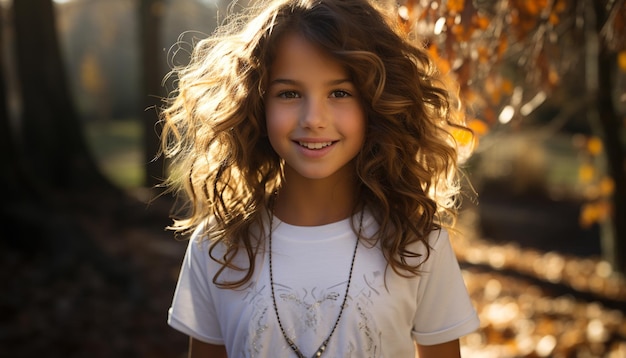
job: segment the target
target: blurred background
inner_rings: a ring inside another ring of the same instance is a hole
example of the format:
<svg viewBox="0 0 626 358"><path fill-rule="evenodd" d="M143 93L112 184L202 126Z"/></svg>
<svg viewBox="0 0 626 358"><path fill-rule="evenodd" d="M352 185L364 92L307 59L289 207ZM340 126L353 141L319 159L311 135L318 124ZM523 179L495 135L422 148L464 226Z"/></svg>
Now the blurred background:
<svg viewBox="0 0 626 358"><path fill-rule="evenodd" d="M0 256L0 357L185 357L187 337L167 327L166 318L186 242L166 230L175 199L158 187L167 166L157 157L159 128L156 108L174 88L174 79L163 80L172 66L184 64L195 41L211 33L228 11L246 7L246 0L233 4L219 0L0 0L0 132L3 157ZM453 240L468 288L481 318L481 330L463 338L463 357L626 357L626 130L626 1L617 0L399 0L396 13L405 29L419 35L442 71L458 89L473 137L453 132L461 144L474 150L464 163L466 195L461 198L460 233Z"/></svg>

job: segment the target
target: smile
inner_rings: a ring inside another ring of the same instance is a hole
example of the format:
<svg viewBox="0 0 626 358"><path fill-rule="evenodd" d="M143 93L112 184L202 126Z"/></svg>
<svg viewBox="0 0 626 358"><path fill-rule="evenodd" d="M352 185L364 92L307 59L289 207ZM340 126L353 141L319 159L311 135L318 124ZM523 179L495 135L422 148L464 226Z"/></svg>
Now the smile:
<svg viewBox="0 0 626 358"><path fill-rule="evenodd" d="M326 142L304 142L300 141L297 143L301 146L311 150L318 150L329 146L333 144L334 143L330 141Z"/></svg>

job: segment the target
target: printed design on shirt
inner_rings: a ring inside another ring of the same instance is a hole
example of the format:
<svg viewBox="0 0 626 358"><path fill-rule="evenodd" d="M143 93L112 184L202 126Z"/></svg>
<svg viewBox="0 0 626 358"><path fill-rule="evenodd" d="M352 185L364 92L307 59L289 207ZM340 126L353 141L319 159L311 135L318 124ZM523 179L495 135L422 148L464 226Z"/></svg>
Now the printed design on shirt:
<svg viewBox="0 0 626 358"><path fill-rule="evenodd" d="M357 313L358 321L358 328L361 334L361 347L368 355L368 357L381 357L385 355L381 351L381 347L382 333L378 327L372 313L375 308L375 299L380 296L380 286L382 279L382 275L379 271L375 271L368 274L363 274L362 279L356 285L359 289L353 298Z"/></svg>
<svg viewBox="0 0 626 358"><path fill-rule="evenodd" d="M249 345L240 348L247 350L240 355L246 357L259 357L263 355L264 347L262 343L264 334L268 328L268 316L271 312L270 308L271 308L270 304L267 300L266 292L266 286L262 286L258 289L255 285L251 285L246 291L246 293L243 298L244 302L252 307L251 312L249 328Z"/></svg>
<svg viewBox="0 0 626 358"><path fill-rule="evenodd" d="M285 330L296 342L301 340L300 335L310 336L311 332L322 340L329 332L325 331L335 322L342 302L346 281L324 289L316 288L295 288L275 282L276 299ZM381 349L382 333L378 327L372 312L374 311L377 297L381 295L382 279L382 273L376 271L362 275L354 280L342 320L354 320L350 325L359 329L356 335L349 334L350 339L342 342L334 340L331 345L342 344L342 347L331 347L328 353L339 352L334 356L346 358L376 358L385 356ZM263 357L265 352L272 351L278 348L263 346L273 340L266 335L280 333L273 309L270 288L266 285L259 287L252 285L245 290L244 301L250 309L250 316L247 347L242 347L241 357ZM285 343L282 347L285 353L290 351ZM294 319L286 319L289 315Z"/></svg>
<svg viewBox="0 0 626 358"><path fill-rule="evenodd" d="M334 290L346 283L341 283L324 290L315 287L311 289L303 288L296 290L286 285L276 284L275 289L276 298L279 305L279 313L285 312L294 316L293 322L295 326L292 329L293 333L300 332L305 332L311 330L317 334L317 329L320 325L322 320L329 321L333 318L327 313L334 312L338 313L339 307L343 299L343 294ZM280 306L281 302L283 305L282 309Z"/></svg>

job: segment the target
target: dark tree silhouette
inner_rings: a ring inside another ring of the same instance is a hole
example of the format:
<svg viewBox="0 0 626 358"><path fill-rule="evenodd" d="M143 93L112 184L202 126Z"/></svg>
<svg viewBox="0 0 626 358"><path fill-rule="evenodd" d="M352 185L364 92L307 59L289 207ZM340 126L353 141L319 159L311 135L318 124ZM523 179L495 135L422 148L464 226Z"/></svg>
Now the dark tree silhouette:
<svg viewBox="0 0 626 358"><path fill-rule="evenodd" d="M17 132L21 134L18 144L29 177L41 194L89 189L105 190L113 189L100 172L85 142L80 121L67 82L57 37L52 0L47 0L13 1L13 8L15 35L15 51L22 109L20 120L20 127Z"/></svg>
<svg viewBox="0 0 626 358"><path fill-rule="evenodd" d="M88 215L120 216L121 208L128 208L135 202L113 185L102 175L85 142L81 126L65 76L64 67L58 44L52 0L13 1L12 8L17 76L21 106L17 129L12 127L6 108L7 98L3 80L0 76L0 123L2 131L2 150L11 159L0 177L0 181L9 185L10 193L2 206L4 227L12 227L13 235L2 235L1 243L20 249L25 253L44 253L53 263L46 272L51 276L66 274L82 263L90 264L112 281L129 284L134 278L126 265L103 251L93 239L92 230L83 219Z"/></svg>
<svg viewBox="0 0 626 358"><path fill-rule="evenodd" d="M0 175L0 185L4 188L8 188L4 201L12 203L21 197L27 195L22 188L26 183L23 169L16 150L15 139L12 134L13 132L10 121L7 96L7 85L4 71L0 71L0 150L3 154L5 159L5 166ZM4 40L4 26L0 26L0 68L4 68L4 63L5 55L4 51L5 47ZM0 6L0 19L4 19L3 9Z"/></svg>
<svg viewBox="0 0 626 358"><path fill-rule="evenodd" d="M626 151L620 137L620 130L624 125L623 119L617 112L617 106L613 101L613 93L616 57L615 49L610 49L605 42L600 42L606 45L600 47L597 52L597 60L595 64L598 84L596 88L590 88L595 104L590 120L598 122L600 135L604 142L609 175L615 183L615 190L612 197L613 211L610 220L611 228L608 235L604 242L607 259L621 272L626 274L626 219L626 168ZM609 18L614 15L599 1L593 1L596 18L594 20L596 34L602 34ZM622 3L622 7L614 11L626 11L626 5Z"/></svg>

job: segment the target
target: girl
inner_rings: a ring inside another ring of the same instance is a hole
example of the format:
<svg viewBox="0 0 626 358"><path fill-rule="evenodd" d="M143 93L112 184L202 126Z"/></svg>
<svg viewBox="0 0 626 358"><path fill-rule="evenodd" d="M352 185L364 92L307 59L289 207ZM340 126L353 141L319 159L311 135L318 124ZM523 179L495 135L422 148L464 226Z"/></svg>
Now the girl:
<svg viewBox="0 0 626 358"><path fill-rule="evenodd" d="M196 45L189 65L177 70L178 90L164 113L164 152L174 161L169 184L183 189L189 200L188 213L173 224L177 231L192 233L167 322L190 337L190 357L415 357L417 349L421 357L459 357L459 337L475 330L479 325L444 227L452 225L455 213L457 149L449 130L458 127L450 96L437 77L430 59L421 48L413 45L379 8L365 0L275 0L250 7L249 16L236 18Z"/></svg>

